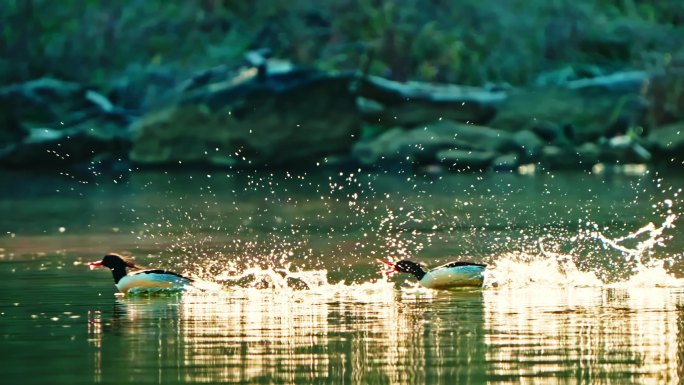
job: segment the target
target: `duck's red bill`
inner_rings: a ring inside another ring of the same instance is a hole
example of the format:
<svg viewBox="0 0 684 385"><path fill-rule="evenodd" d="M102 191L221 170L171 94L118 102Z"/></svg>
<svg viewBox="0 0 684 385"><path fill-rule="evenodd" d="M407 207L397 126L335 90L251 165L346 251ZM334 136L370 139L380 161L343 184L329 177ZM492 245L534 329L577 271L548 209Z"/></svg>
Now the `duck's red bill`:
<svg viewBox="0 0 684 385"><path fill-rule="evenodd" d="M386 269L381 271L382 274L391 275L397 272L396 271L395 263L389 261L377 260L381 263L386 266Z"/></svg>
<svg viewBox="0 0 684 385"><path fill-rule="evenodd" d="M95 261L93 262L89 262L88 265L89 266L91 270L96 267L101 266L103 265L101 261Z"/></svg>

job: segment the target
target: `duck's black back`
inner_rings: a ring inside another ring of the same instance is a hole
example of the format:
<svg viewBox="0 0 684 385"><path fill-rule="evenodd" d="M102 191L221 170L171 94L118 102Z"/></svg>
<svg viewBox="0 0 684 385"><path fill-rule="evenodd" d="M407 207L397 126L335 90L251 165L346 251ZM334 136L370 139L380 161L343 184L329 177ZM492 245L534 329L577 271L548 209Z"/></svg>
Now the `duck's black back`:
<svg viewBox="0 0 684 385"><path fill-rule="evenodd" d="M484 264L466 261L453 261L455 262L450 262L444 265L442 265L433 269L434 270L440 269L443 268L447 268L463 266L470 266L485 267L488 265Z"/></svg>

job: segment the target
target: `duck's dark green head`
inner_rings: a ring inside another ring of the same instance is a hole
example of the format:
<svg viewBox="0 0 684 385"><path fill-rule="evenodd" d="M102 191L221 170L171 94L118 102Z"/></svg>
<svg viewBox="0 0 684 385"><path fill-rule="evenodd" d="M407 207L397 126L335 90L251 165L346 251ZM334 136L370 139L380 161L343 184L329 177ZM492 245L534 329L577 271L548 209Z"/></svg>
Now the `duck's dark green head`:
<svg viewBox="0 0 684 385"><path fill-rule="evenodd" d="M121 256L121 255L113 253L105 255L101 261L90 262L88 266L103 266L107 267L111 269L132 268L136 268L136 266L131 258Z"/></svg>
<svg viewBox="0 0 684 385"><path fill-rule="evenodd" d="M408 260L401 260L396 262L383 262L388 268L387 272L391 273L395 272L406 273L413 275L419 280L423 278L426 273L423 269L422 266L415 262Z"/></svg>

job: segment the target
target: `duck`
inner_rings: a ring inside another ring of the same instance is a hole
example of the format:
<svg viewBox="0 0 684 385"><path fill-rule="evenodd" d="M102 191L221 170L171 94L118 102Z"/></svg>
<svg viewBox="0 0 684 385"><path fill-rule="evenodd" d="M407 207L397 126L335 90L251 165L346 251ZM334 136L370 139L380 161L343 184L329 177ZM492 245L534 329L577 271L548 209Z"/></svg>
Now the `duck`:
<svg viewBox="0 0 684 385"><path fill-rule="evenodd" d="M420 285L426 288L438 290L448 290L456 288L469 287L482 287L484 279L484 272L487 265L479 263L463 261L458 261L450 262L430 270L425 271L421 265L413 261L404 259L395 262L385 261L380 261L388 267L384 274L403 273L407 273L413 275L418 281Z"/></svg>
<svg viewBox="0 0 684 385"><path fill-rule="evenodd" d="M101 260L88 263L91 268L103 266L111 269L116 287L121 293L126 293L134 289L182 289L186 286L191 284L193 280L180 274L174 272L161 269L143 269L135 264L132 258L113 253L108 253ZM127 268L139 270L134 272L128 273Z"/></svg>

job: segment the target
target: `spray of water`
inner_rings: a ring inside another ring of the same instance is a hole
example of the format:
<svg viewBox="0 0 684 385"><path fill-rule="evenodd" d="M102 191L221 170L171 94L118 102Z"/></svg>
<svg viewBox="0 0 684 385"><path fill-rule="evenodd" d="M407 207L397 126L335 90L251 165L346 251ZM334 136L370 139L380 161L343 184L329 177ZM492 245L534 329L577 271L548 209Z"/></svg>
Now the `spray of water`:
<svg viewBox="0 0 684 385"><path fill-rule="evenodd" d="M249 289L268 290L313 290L362 285L391 285L392 281L376 273L376 260L411 258L436 266L452 260L464 259L487 262L485 289L537 286L567 287L646 286L679 286L681 282L669 272L681 256L661 251L671 238L678 217L675 207L679 191L668 191L658 179L632 179L633 191L612 199L603 189L612 182L585 175L588 187L583 190L574 178L559 181L552 175L530 177L517 175L419 176L402 172L384 173L358 170L312 174L305 172L281 171L266 173L249 170L235 170L208 174L163 174L138 178L133 174L124 184L136 192L137 199L121 202L121 212L129 217L132 235L146 246L161 267L178 269L225 290ZM643 210L630 201L654 201L654 216L642 219ZM402 281L404 291L422 292L410 279ZM652 199L644 190L645 185L661 197ZM156 215L149 215L149 207L159 208ZM668 193L673 199L662 199ZM159 206L158 200L169 202Z"/></svg>
<svg viewBox="0 0 684 385"><path fill-rule="evenodd" d="M505 254L495 259L493 266L487 271L486 288L504 287L515 288L536 286L545 287L611 287L618 288L641 287L684 287L684 279L677 278L666 270L666 266L675 262L676 256L657 258L656 247L664 245L669 236L666 231L673 228L678 216L672 211L672 201L665 201L668 211L661 225L650 223L624 236L611 238L602 233L595 224L590 224L576 236L571 237L571 241L577 244L576 250L586 250L584 243L594 244L598 241L600 250L612 250L618 253L611 263L598 266L590 270L582 270L577 265L578 257L572 253L564 254L546 250L543 238L539 240L539 254L515 253Z"/></svg>

